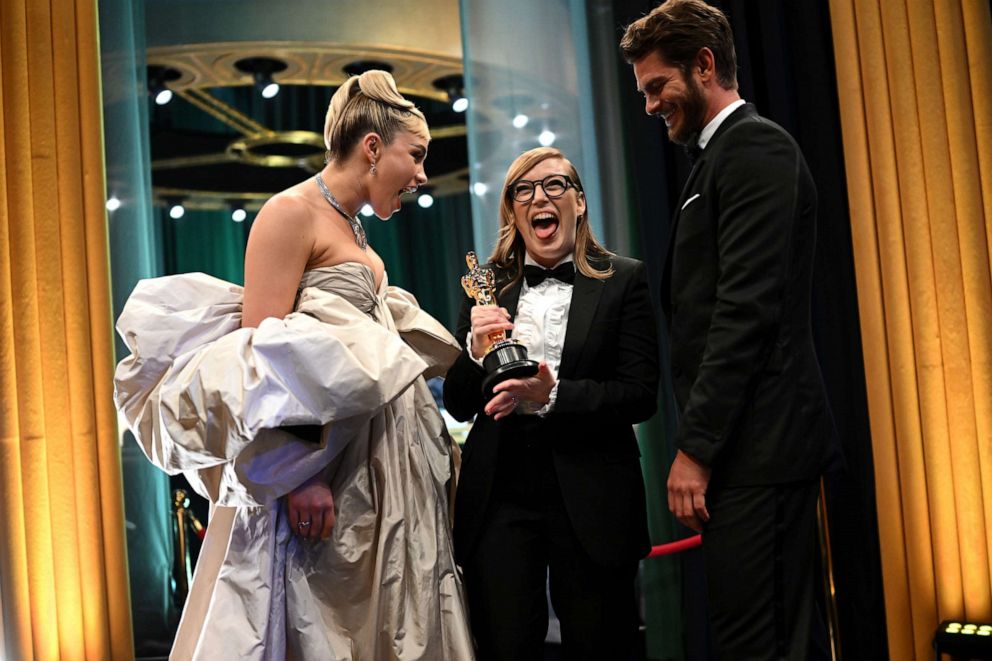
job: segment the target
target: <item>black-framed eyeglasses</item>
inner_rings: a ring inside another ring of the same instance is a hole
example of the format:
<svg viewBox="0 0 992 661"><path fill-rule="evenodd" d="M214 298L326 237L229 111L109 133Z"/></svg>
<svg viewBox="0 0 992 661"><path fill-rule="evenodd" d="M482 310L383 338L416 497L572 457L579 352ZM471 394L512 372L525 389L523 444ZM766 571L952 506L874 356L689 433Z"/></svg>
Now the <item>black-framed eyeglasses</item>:
<svg viewBox="0 0 992 661"><path fill-rule="evenodd" d="M564 195L570 186L578 190L582 190L568 175L560 174L553 174L536 181L522 179L518 179L509 186L508 193L513 200L524 203L532 200L535 195L536 188L539 184L547 197L551 199L557 199Z"/></svg>

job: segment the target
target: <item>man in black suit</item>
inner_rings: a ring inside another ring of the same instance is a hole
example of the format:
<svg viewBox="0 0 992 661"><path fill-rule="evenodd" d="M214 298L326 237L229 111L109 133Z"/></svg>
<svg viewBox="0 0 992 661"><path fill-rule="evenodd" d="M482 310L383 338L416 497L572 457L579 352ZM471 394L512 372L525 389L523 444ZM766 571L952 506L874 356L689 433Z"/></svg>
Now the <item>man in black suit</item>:
<svg viewBox="0 0 992 661"><path fill-rule="evenodd" d="M676 437L677 453L668 477L668 506L683 524L702 532L712 631L719 659L808 659L811 627L818 623L814 589L818 479L832 457L835 432L813 346L810 321L811 276L816 226L816 189L798 144L780 127L762 117L737 92L735 51L730 26L723 13L699 0L670 0L629 26L620 46L633 69L648 114L664 119L670 140L685 145L694 161L673 220L662 284L662 305L668 319L674 388L681 414Z"/></svg>
<svg viewBox="0 0 992 661"><path fill-rule="evenodd" d="M541 148L524 153L510 167L502 195L499 240L488 267L495 269L497 298L503 307L474 305L466 298L456 334L466 347L449 372L444 385L444 405L457 420L476 418L465 445L455 505L455 553L464 570L472 624L480 658L516 661L542 658L548 619L545 585L549 577L551 600L560 622L565 659L626 659L636 635L635 577L638 561L649 551L643 483L633 425L650 417L656 409L658 367L656 330L643 263L610 254L591 236L579 174L557 149ZM537 376L502 382L490 400L484 399L482 358L494 332L511 331L541 365Z"/></svg>

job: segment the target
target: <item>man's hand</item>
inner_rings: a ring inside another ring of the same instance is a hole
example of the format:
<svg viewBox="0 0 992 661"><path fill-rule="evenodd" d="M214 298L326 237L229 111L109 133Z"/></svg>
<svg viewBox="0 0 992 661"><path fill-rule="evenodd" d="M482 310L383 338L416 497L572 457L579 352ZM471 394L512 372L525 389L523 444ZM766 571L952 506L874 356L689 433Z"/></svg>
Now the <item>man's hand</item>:
<svg viewBox="0 0 992 661"><path fill-rule="evenodd" d="M669 509L682 524L698 532L702 532L703 524L710 519L706 506L705 496L712 469L679 450L671 467L667 484Z"/></svg>
<svg viewBox="0 0 992 661"><path fill-rule="evenodd" d="M304 538L313 540L325 539L330 536L335 520L334 503L332 493L329 486L318 475L304 483L289 493L286 498L290 525L295 533Z"/></svg>
<svg viewBox="0 0 992 661"><path fill-rule="evenodd" d="M508 311L504 308L491 305L477 305L471 308L471 344L469 348L472 356L477 360L481 360L492 343L488 335L501 331L509 331L513 328Z"/></svg>
<svg viewBox="0 0 992 661"><path fill-rule="evenodd" d="M538 372L534 376L521 379L510 379L502 382L493 387L494 397L486 404L485 413L498 420L508 415L520 404L524 402L532 403L539 408L549 403L551 390L555 387L556 379L544 361L539 364Z"/></svg>

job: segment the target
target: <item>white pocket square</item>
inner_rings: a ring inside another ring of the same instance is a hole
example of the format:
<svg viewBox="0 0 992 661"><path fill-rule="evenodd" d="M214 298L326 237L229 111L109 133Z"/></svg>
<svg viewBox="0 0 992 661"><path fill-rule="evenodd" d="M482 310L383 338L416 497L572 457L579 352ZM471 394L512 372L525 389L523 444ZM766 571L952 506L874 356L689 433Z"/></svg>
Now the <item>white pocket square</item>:
<svg viewBox="0 0 992 661"><path fill-rule="evenodd" d="M696 193L698 194L696 194L692 196L684 202L680 210L680 211L684 210L687 206L698 198L699 198L701 194Z"/></svg>

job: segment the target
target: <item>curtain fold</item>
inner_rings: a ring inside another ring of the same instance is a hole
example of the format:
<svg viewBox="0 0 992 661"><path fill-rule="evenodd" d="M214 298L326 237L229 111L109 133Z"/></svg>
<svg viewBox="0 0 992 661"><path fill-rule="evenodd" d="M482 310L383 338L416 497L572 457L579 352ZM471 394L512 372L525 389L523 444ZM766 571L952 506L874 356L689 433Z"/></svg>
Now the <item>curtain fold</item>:
<svg viewBox="0 0 992 661"><path fill-rule="evenodd" d="M3 650L8 658L125 658L133 656L128 606L119 453L111 393L112 357L96 5L92 0L1 0L0 5L0 283L0 393L0 579L3 601Z"/></svg>
<svg viewBox="0 0 992 661"><path fill-rule="evenodd" d="M988 97L992 75L992 24L987 3L964 0L890 2L879 0L830 0L837 72L875 465L889 648L892 658L924 658L932 654L930 643L937 623L944 618L992 619L992 288L989 265L992 209L992 109Z"/></svg>

